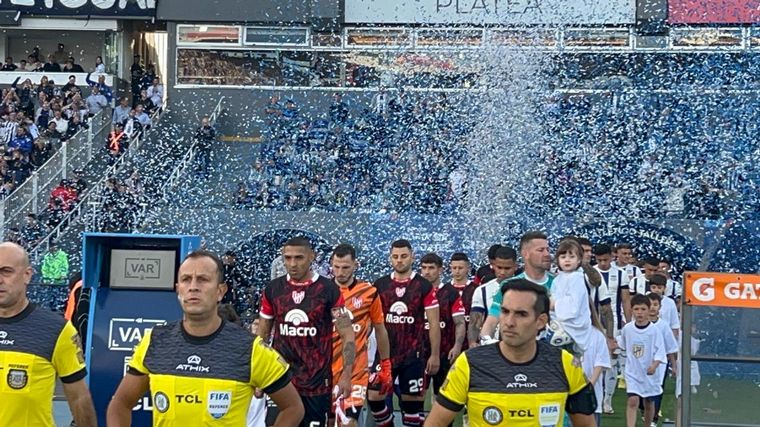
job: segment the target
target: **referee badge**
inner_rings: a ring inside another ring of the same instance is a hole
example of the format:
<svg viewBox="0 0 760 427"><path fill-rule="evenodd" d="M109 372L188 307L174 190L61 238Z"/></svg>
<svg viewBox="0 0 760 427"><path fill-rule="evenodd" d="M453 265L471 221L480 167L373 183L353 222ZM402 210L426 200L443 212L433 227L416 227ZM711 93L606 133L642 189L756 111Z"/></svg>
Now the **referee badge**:
<svg viewBox="0 0 760 427"><path fill-rule="evenodd" d="M208 393L207 404L207 412L215 419L220 419L227 413L231 405L232 397L232 393L228 391L211 391Z"/></svg>
<svg viewBox="0 0 760 427"><path fill-rule="evenodd" d="M28 381L28 375L26 370L10 369L7 375L7 382L8 386L12 389L18 390L22 389L27 385Z"/></svg>
<svg viewBox="0 0 760 427"><path fill-rule="evenodd" d="M153 404L157 411L161 413L165 413L169 408L169 398L165 393L161 392L156 392L153 398Z"/></svg>
<svg viewBox="0 0 760 427"><path fill-rule="evenodd" d="M485 422L491 425L497 425L501 423L503 419L503 415L500 409L494 406L490 406L485 408L482 415Z"/></svg>

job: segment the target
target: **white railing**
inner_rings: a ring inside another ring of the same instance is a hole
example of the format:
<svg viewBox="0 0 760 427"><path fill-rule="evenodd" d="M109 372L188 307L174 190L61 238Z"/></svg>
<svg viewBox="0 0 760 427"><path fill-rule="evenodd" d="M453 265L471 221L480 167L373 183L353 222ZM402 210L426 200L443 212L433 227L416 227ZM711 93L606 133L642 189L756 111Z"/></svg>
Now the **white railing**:
<svg viewBox="0 0 760 427"><path fill-rule="evenodd" d="M184 174L193 164L198 145L198 141L194 139L187 151L161 187L159 193L164 201L168 200L170 191L178 185L180 179ZM209 116L209 121L212 126L214 125L222 109L222 104L226 97L222 96L219 100L215 108Z"/></svg>
<svg viewBox="0 0 760 427"><path fill-rule="evenodd" d="M35 247L30 250L30 257L33 262L39 261L45 252L47 252L51 241L58 240L67 230L69 225L79 218L84 219L88 214L90 217L88 223L94 225L97 221L97 217L102 206L102 198L107 180L117 174L125 163L129 159L139 150L141 143L155 127L163 111L165 111L165 103L164 106L156 111L151 117L151 128L145 131L142 137L138 136L131 140L127 151L120 156L104 173L101 179L91 187L78 202L76 206L66 213L58 225L51 230Z"/></svg>
<svg viewBox="0 0 760 427"><path fill-rule="evenodd" d="M38 213L45 205L50 192L59 184L60 180L68 177L72 171L84 167L91 159L95 151L94 147L102 138L102 133L108 131L110 123L110 110L105 110L90 118L88 129L82 129L70 139L62 142L60 148L41 166L34 171L31 176L18 187L0 203L0 230L4 234L6 227L11 226L19 226L28 213Z"/></svg>

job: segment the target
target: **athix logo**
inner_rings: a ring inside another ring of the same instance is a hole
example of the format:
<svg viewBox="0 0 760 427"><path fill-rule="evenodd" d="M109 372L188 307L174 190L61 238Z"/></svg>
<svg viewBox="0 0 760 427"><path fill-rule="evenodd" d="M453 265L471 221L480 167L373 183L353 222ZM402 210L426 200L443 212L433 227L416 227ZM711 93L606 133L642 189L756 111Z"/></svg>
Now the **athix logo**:
<svg viewBox="0 0 760 427"><path fill-rule="evenodd" d="M202 359L197 355L192 355L187 358L187 364L178 364L175 370L183 371L188 372L195 372L206 373L210 372L210 367L201 365Z"/></svg>
<svg viewBox="0 0 760 427"><path fill-rule="evenodd" d="M15 342L15 340L7 339L8 335L9 334L5 331L0 331L0 345L13 345Z"/></svg>
<svg viewBox="0 0 760 427"><path fill-rule="evenodd" d="M303 291L293 291L292 294L292 298L295 304L299 304L303 301L305 296L305 292Z"/></svg>
<svg viewBox="0 0 760 427"><path fill-rule="evenodd" d="M398 301L391 305L389 311L386 315L386 322L396 324L413 324L415 321L414 317L402 315L408 312L408 308L404 302Z"/></svg>
<svg viewBox="0 0 760 427"><path fill-rule="evenodd" d="M519 373L514 376L514 382L506 384L506 388L510 389L511 388L537 388L538 384L534 382L528 382L528 376L521 373Z"/></svg>
<svg viewBox="0 0 760 427"><path fill-rule="evenodd" d="M279 330L281 335L288 336L313 337L317 335L317 331L316 327L300 326L300 325L309 323L309 316L302 310L298 309L294 309L285 314L284 322L279 324Z"/></svg>
<svg viewBox="0 0 760 427"><path fill-rule="evenodd" d="M715 287L713 278L701 278L694 281L692 285L692 293L697 300L704 302L709 302L715 300Z"/></svg>

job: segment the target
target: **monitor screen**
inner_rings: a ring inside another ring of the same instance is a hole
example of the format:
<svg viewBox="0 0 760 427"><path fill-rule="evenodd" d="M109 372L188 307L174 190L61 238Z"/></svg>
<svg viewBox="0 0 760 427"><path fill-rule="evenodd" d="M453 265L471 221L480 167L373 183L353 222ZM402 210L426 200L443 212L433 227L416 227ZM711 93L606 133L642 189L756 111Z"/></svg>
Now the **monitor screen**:
<svg viewBox="0 0 760 427"><path fill-rule="evenodd" d="M175 282L175 272L176 250L124 249L112 249L111 253L110 274L109 286L112 288L133 289L173 290Z"/></svg>

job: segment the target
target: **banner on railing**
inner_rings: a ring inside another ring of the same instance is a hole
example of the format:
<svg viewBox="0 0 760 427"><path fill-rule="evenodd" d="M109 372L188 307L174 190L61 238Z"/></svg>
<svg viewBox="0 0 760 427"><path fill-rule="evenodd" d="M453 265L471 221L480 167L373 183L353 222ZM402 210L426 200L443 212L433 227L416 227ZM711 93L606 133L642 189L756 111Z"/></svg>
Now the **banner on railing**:
<svg viewBox="0 0 760 427"><path fill-rule="evenodd" d="M356 23L403 24L410 23L433 24L501 24L518 25L549 24L592 25L596 24L615 25L635 23L636 11L636 0L511 0L507 1L493 0L345 0L345 23Z"/></svg>
<svg viewBox="0 0 760 427"><path fill-rule="evenodd" d="M668 0L668 22L672 24L747 24L760 23L760 0Z"/></svg>
<svg viewBox="0 0 760 427"><path fill-rule="evenodd" d="M760 308L760 275L702 272L687 272L684 277L684 290L686 297L686 303L691 305L755 308Z"/></svg>

